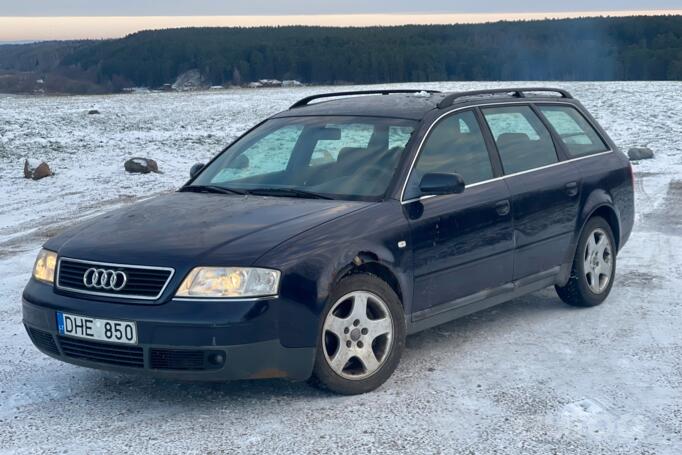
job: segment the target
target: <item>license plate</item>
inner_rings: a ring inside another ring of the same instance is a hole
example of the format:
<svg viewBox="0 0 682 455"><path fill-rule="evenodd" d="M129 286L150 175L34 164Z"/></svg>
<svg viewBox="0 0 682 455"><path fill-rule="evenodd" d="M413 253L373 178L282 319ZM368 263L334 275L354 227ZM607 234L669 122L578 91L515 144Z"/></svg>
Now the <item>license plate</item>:
<svg viewBox="0 0 682 455"><path fill-rule="evenodd" d="M136 324L133 322L99 319L73 315L57 312L57 321L58 329L60 334L66 336L123 344L137 344L137 333Z"/></svg>

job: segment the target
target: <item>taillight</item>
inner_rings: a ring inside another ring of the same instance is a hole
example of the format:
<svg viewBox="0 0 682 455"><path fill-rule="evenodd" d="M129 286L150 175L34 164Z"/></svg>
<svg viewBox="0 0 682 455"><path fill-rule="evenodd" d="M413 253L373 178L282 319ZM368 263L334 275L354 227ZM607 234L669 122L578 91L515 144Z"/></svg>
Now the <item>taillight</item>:
<svg viewBox="0 0 682 455"><path fill-rule="evenodd" d="M635 180L634 169L634 168L632 164L633 163L629 163L629 168L631 180L634 189Z"/></svg>

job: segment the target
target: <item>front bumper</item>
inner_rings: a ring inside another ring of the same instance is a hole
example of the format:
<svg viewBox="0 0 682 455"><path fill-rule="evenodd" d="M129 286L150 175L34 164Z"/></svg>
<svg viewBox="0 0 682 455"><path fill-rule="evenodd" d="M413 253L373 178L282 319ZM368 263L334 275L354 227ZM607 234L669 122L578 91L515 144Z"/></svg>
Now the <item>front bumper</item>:
<svg viewBox="0 0 682 455"><path fill-rule="evenodd" d="M286 347L281 344L278 335L277 299L226 303L168 302L162 305L136 305L107 303L54 293L51 287L32 281L25 290L22 304L24 324L33 343L45 354L66 362L87 367L173 379L196 381L220 381L246 379L285 378L293 380L305 380L311 376L315 353L315 347ZM131 321L137 322L139 345L130 346L66 337L59 334L56 317L57 311L97 318Z"/></svg>

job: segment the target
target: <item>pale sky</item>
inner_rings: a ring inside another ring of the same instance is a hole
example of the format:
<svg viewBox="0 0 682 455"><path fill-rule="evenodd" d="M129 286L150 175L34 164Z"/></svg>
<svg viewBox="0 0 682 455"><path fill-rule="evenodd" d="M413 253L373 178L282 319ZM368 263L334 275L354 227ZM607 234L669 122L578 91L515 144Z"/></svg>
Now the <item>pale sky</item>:
<svg viewBox="0 0 682 455"><path fill-rule="evenodd" d="M682 8L681 0L572 0L568 2L539 2L535 0L490 0L468 1L436 0L330 0L326 1L276 0L223 1L215 0L166 0L162 1L136 0L98 1L92 0L0 0L0 13L4 16L179 16L192 15L196 16L267 15L347 14L432 13L476 13L545 12L631 10L661 10Z"/></svg>
<svg viewBox="0 0 682 455"><path fill-rule="evenodd" d="M537 19L605 15L619 16L638 14L682 14L682 0L573 0L569 2L538 2L534 0L483 0L465 2L448 0L339 0L323 1L283 0L253 0L234 2L211 0L166 0L162 1L134 0L98 1L92 0L0 0L0 42L31 40L101 38L121 37L139 30L191 26L316 25L352 26L445 23L472 23L502 20Z"/></svg>

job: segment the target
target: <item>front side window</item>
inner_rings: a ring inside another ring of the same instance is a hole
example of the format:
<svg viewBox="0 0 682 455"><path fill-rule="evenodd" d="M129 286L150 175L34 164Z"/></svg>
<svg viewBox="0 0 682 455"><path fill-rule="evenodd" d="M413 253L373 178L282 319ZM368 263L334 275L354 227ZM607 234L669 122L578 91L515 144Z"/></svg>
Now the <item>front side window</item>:
<svg viewBox="0 0 682 455"><path fill-rule="evenodd" d="M420 153L419 157L410 177L405 194L405 199L413 199L420 196L419 185L424 175L428 173L456 173L462 176L465 183L469 185L493 178L493 172L487 148L474 112L468 111L450 116L438 123L430 133Z"/></svg>
<svg viewBox="0 0 682 455"><path fill-rule="evenodd" d="M508 107L488 108L482 110L492 133L497 146L504 170L507 175L537 168L558 162L557 154L550 133L530 107L526 106L506 106Z"/></svg>
<svg viewBox="0 0 682 455"><path fill-rule="evenodd" d="M402 155L416 125L414 121L399 119L363 117L294 117L269 120L242 138L204 169L190 186L205 186L220 187L241 192L257 194L274 190L283 195L297 191L300 197L305 192L332 198L374 200L384 197Z"/></svg>
<svg viewBox="0 0 682 455"><path fill-rule="evenodd" d="M566 147L567 153L572 157L577 157L605 151L609 149L599 135L584 117L575 108L568 106L544 105L539 107L540 110L559 136Z"/></svg>

